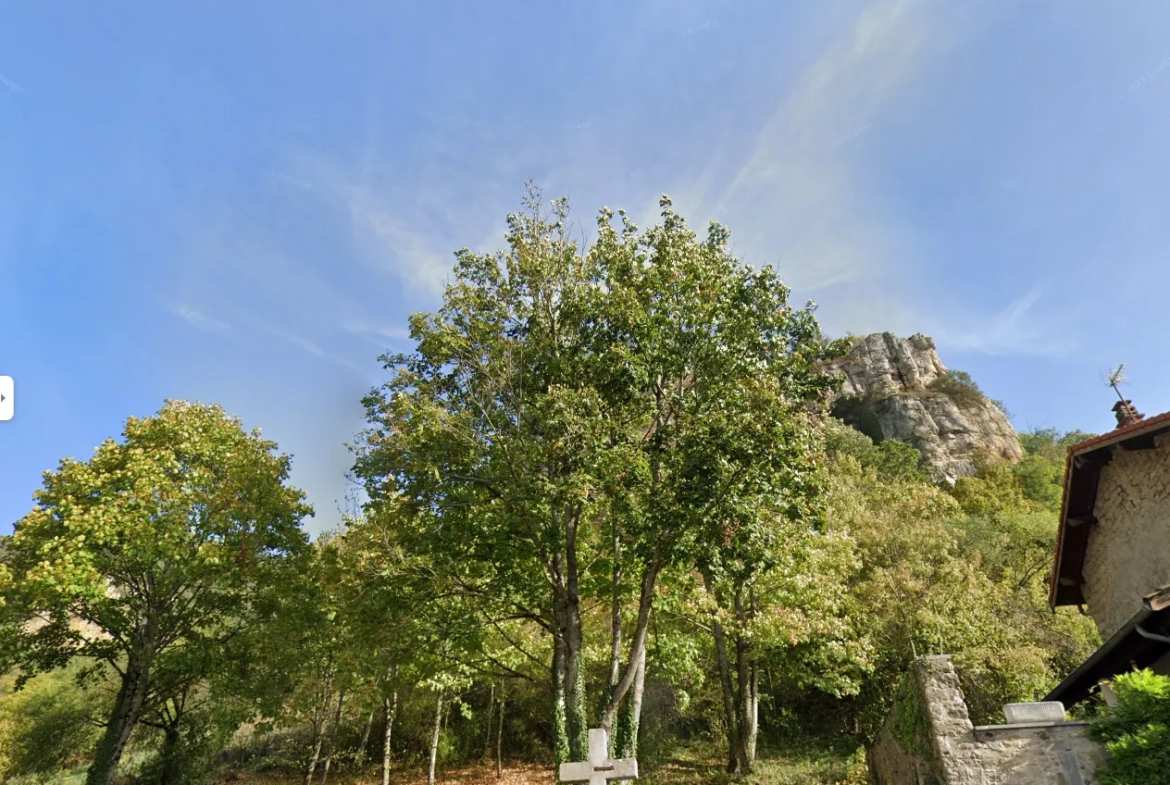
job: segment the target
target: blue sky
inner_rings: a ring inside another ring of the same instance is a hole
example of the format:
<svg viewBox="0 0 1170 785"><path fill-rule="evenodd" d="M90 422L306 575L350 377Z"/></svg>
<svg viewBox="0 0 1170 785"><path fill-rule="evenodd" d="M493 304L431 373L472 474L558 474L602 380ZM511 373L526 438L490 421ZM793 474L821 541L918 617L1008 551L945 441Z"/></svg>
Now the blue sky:
<svg viewBox="0 0 1170 785"><path fill-rule="evenodd" d="M344 444L362 425L361 396L383 378L377 355L405 348L406 314L435 306L456 248L495 249L530 177L550 196L568 195L584 228L600 206L624 207L645 225L665 192L696 227L716 218L731 228L737 252L750 263L776 262L799 302L814 297L827 330L934 335L945 365L969 371L989 395L1006 401L1017 426L1108 431L1112 397L1102 378L1112 364L1127 363L1130 396L1146 415L1170 409L1167 184L1170 180L1170 3L1090 0L722 0L338 2L58 3L0 6L0 372L17 380L17 417L0 425L0 534L29 509L42 472L67 455L84 459L130 415L149 415L168 397L218 402L294 456L293 478L317 507L313 532L336 523L350 460Z"/></svg>

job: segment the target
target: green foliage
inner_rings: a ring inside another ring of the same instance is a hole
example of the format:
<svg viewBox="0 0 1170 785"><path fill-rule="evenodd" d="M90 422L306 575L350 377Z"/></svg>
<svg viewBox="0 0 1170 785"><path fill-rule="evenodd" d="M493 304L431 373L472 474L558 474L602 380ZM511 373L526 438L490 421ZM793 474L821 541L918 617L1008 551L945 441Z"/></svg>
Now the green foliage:
<svg viewBox="0 0 1170 785"><path fill-rule="evenodd" d="M923 744L924 740L929 744L929 734L915 678L913 672L908 672L900 682L894 697L892 712L894 720L890 727L891 736L907 751L929 759L930 751L928 746L924 748Z"/></svg>
<svg viewBox="0 0 1170 785"><path fill-rule="evenodd" d="M60 667L74 655L106 661L115 650L128 655L129 640L196 641L218 633L238 632L241 610L256 601L286 557L302 554L306 540L299 521L312 510L302 503L303 492L282 485L288 474L289 458L271 454L276 445L249 434L218 408L171 401L154 418L127 420L123 442L106 441L88 463L65 459L57 472L46 472L43 489L36 492L37 507L17 524L6 561L13 577L2 588L10 613L50 619L48 625L18 634L19 665L28 673ZM110 639L85 634L78 621L106 633ZM156 597L169 599L170 605L150 601ZM188 597L194 585L201 591Z"/></svg>
<svg viewBox="0 0 1170 785"><path fill-rule="evenodd" d="M985 456L976 460L976 472L972 475L958 478L951 489L951 493L967 515L994 515L1015 511L1038 509L1039 505L1028 498L1012 464L1002 460L988 460Z"/></svg>
<svg viewBox="0 0 1170 785"><path fill-rule="evenodd" d="M845 426L834 419L826 422L824 428L825 452L833 460L847 455L857 460L863 469L873 469L879 478L887 480L914 480L922 482L929 481L922 454L911 445L893 439L876 441L854 427Z"/></svg>
<svg viewBox="0 0 1170 785"><path fill-rule="evenodd" d="M850 757L846 760L844 776L838 780L838 785L869 785L870 781L866 750L865 746L859 746Z"/></svg>
<svg viewBox="0 0 1170 785"><path fill-rule="evenodd" d="M19 682L82 658L94 673L116 671L121 675L118 696L88 774L91 785L104 785L113 774L124 743L144 711L153 709L250 656L253 633L288 601L308 542L299 521L311 512L301 491L284 485L291 463L257 433L250 434L219 408L170 400L155 417L127 420L123 442L105 441L87 463L66 458L56 472L46 472L35 508L18 523L4 555L8 576L0 586L7 621L4 654L20 669Z"/></svg>
<svg viewBox="0 0 1170 785"><path fill-rule="evenodd" d="M1012 469L1023 495L1028 501L1039 505L1052 512L1058 512L1062 500L1064 467L1063 462L1058 463L1040 455L1025 453L1024 457Z"/></svg>
<svg viewBox="0 0 1170 785"><path fill-rule="evenodd" d="M930 382L927 386L930 390L947 396L957 405L961 408L972 408L978 406L986 399L981 390L967 372L952 369L947 371Z"/></svg>
<svg viewBox="0 0 1170 785"><path fill-rule="evenodd" d="M1093 438L1096 435L1076 430L1062 434L1055 429L1045 428L1020 434L1021 446L1025 454L1040 457L1051 463L1062 466L1067 456L1067 452L1070 447Z"/></svg>
<svg viewBox="0 0 1170 785"><path fill-rule="evenodd" d="M13 692L13 678L0 680L0 782L12 777L46 778L58 771L81 762L97 741L99 728L94 720L106 702L97 687L84 691L77 683L77 668L40 675L28 681L22 690Z"/></svg>
<svg viewBox="0 0 1170 785"><path fill-rule="evenodd" d="M1119 702L1089 727L1091 734L1105 744L1108 755L1107 766L1097 773L1103 785L1167 785L1170 781L1170 678L1144 670L1118 676L1113 684Z"/></svg>
<svg viewBox="0 0 1170 785"><path fill-rule="evenodd" d="M863 568L849 576L850 593L857 604L848 616L866 619L869 639L874 644L871 673L863 682L857 698L839 702L836 711L852 711L867 733L873 733L883 720L899 677L910 668L912 648L920 654L952 654L975 722L998 722L1002 703L1036 698L1091 652L1099 640L1088 619L1063 612L1053 615L1046 607L1045 586L1055 533L1055 516L1025 496L1009 464L983 464L975 477L961 479L949 492L917 479L883 469L864 438L829 430L826 442L832 479L829 501L829 527L848 535L856 544Z"/></svg>
<svg viewBox="0 0 1170 785"><path fill-rule="evenodd" d="M1060 434L1055 429L1038 429L1020 436L1020 442L1025 456L1013 468L1023 494L1027 499L1053 512L1059 512L1063 491L1064 474L1068 448L1073 445L1094 438L1092 434L1076 431Z"/></svg>

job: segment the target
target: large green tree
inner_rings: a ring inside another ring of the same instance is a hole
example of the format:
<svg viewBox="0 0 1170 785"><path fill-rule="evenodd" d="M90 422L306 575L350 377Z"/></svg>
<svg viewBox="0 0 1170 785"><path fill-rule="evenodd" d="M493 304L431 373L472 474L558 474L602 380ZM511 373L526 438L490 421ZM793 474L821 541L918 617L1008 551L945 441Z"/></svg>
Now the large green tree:
<svg viewBox="0 0 1170 785"><path fill-rule="evenodd" d="M752 270L730 254L726 229L713 223L704 239L696 237L664 196L661 224L642 233L626 219L615 229L611 210L600 212L597 241L584 250L569 239L567 204L557 201L552 217L541 213L539 194L531 192L526 214L509 216L508 250L492 256L458 252L455 277L438 312L411 317L414 353L383 358L395 377L365 400L370 425L356 464L374 504L401 503L415 518L412 547L429 554L443 574L482 599L481 611L494 621L528 620L553 637L553 688L559 759L586 755L585 605L605 587L598 568L610 569L611 668L599 722L613 728L624 700L645 673L646 644L658 579L671 565L693 565L696 550L725 528L749 530L763 501L795 516L812 484L806 481L811 441L803 410L830 386L820 367L833 348L822 339L811 309L794 309L773 269ZM633 604L628 646L622 641L622 604Z"/></svg>
<svg viewBox="0 0 1170 785"><path fill-rule="evenodd" d="M151 705L158 708L192 686L192 678L206 676L211 661L233 641L270 617L308 545L300 520L311 513L302 492L286 484L291 460L218 407L170 400L154 417L128 419L121 441L105 441L88 462L67 459L44 477L44 487L35 493L36 507L18 523L4 555L8 573L3 586L6 620L6 653L26 676L64 666L77 657L90 661L92 673L112 669L121 685L88 773L88 785L107 785L134 728Z"/></svg>

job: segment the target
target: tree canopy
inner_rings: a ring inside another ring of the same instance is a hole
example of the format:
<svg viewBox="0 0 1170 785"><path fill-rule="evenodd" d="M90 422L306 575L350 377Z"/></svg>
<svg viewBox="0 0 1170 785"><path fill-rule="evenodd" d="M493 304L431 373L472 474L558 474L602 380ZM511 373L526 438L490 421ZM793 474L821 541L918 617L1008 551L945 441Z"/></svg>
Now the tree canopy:
<svg viewBox="0 0 1170 785"><path fill-rule="evenodd" d="M256 433L248 434L219 408L171 400L155 417L127 420L122 442L106 441L89 461L63 460L57 471L47 472L34 509L17 524L4 560L9 573L2 590L9 620L5 653L26 678L82 658L92 662L91 675L108 668L117 673L122 684L88 779L91 785L106 783L145 708L167 702L218 667L232 643L276 611L306 550L307 538L299 523L310 511L301 492L285 485L290 463Z"/></svg>

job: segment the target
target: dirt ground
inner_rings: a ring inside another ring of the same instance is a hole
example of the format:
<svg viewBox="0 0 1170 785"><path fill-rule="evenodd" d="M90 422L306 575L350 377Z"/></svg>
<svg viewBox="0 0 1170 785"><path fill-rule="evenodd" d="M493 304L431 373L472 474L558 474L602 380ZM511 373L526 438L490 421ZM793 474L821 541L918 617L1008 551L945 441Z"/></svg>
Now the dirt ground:
<svg viewBox="0 0 1170 785"><path fill-rule="evenodd" d="M436 775L436 785L555 785L554 769L549 765L514 763L504 767L501 778L497 778L494 765L477 765L440 769ZM717 762L711 761L709 766L692 762L676 761L661 767L650 777L640 781L656 785L702 781L707 775L718 771ZM302 779L282 776L243 773L230 778L223 785L302 785ZM342 773L336 776L330 773L329 785L381 785L380 773L374 768L367 773L359 775ZM426 773L424 769L395 769L391 772L391 785L426 785Z"/></svg>
<svg viewBox="0 0 1170 785"><path fill-rule="evenodd" d="M816 753L811 751L779 753L759 762L755 774L738 781L737 785L837 785L861 781L851 771L848 752L838 750ZM513 762L504 766L501 778L497 779L494 765L485 763L438 769L435 785L557 785L553 766L533 763ZM733 779L723 772L721 761L704 754L691 753L664 762L631 785L732 785ZM289 775L242 773L227 779L222 785L303 785L303 778ZM330 774L328 785L381 785L380 771L371 766L364 774L345 773ZM391 772L391 785L426 785L425 768L395 768ZM318 772L314 785L321 781Z"/></svg>
<svg viewBox="0 0 1170 785"><path fill-rule="evenodd" d="M501 778L497 779L494 766L480 765L441 769L436 774L436 785L555 785L554 771L551 767L534 764L515 764L504 767ZM302 780L270 775L242 773L229 779L224 785L301 785ZM368 773L357 775L344 773L334 776L331 772L328 785L381 785L380 773L372 768ZM391 785L426 785L426 771L422 769L396 769L391 771Z"/></svg>

